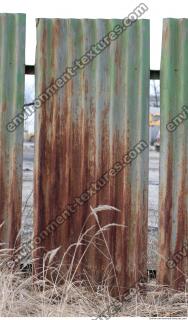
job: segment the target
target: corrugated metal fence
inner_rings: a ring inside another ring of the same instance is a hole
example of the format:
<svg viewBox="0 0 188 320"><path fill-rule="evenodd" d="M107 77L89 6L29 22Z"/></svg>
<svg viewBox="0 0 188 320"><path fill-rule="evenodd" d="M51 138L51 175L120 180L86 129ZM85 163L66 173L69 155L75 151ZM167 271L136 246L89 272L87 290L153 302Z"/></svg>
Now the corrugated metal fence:
<svg viewBox="0 0 188 320"><path fill-rule="evenodd" d="M60 261L70 244L78 241L82 228L84 233L88 228L92 229L83 240L79 248L72 248L64 261L69 266L76 249L75 265L79 264L79 271L91 278L96 282L102 282L105 273L111 279L115 272L120 290L124 291L131 287L141 276L146 276L146 260L142 257L146 256L147 228L147 218L148 158L148 108L149 86L149 22L145 20L140 20L123 33L121 37L114 41L88 64L78 70L76 75L45 102L41 106L36 115L35 189L35 236L41 239L39 245L48 250L62 246L59 256ZM72 67L74 60L78 59L103 37L120 24L120 20L58 20L39 19L37 29L36 78L36 96L40 96L42 92L62 76L67 67ZM107 211L97 213L99 223L93 216L89 217L90 206L95 207L107 204L118 208L120 212ZM102 228L107 224L114 223L123 225L119 227L113 226L103 233L97 234L88 249L88 242L99 229L98 222ZM133 160L131 164L126 163L124 156L132 149ZM44 231L50 229L49 225L54 228L54 232L47 232L48 236L44 235ZM38 250L37 259L42 257L41 250ZM144 146L144 153L138 150ZM135 150L134 146L143 141ZM105 43L101 42L97 49ZM113 283L114 290L117 283Z"/></svg>
<svg viewBox="0 0 188 320"><path fill-rule="evenodd" d="M147 275L147 242L148 184L148 139L149 59L149 20L139 20L123 31L121 20L37 19L36 80L36 108L34 207L34 238L30 249L34 247L35 271L40 270L45 252L60 247L54 260L56 264L62 261L61 270L66 273L73 261L72 273L88 279L92 282L98 284L105 280L111 289L111 294L122 294ZM187 20L167 19L164 24L161 75L161 153L160 176L160 238L158 279L160 283L177 287L177 283L185 284L187 268L188 204L188 181L187 177L188 155L187 135L188 127L186 120L188 100L186 88L188 67L186 58L187 54ZM7 130L7 124L23 107L24 82L25 15L4 15L0 16L0 78L2 84L0 88L1 128L0 143L0 222L6 222L1 231L1 241L8 243L11 249L15 246L20 226L21 208L23 125L14 130ZM183 113L175 130L168 124L181 111L184 105ZM100 211L99 205L106 205L118 208L119 212L107 208Z"/></svg>
<svg viewBox="0 0 188 320"><path fill-rule="evenodd" d="M18 233L21 225L22 195L22 159L23 137L23 125L19 126L16 131L10 133L7 129L7 125L18 112L21 111L24 101L25 53L25 15L19 14L0 14L0 222L1 226L0 233L0 241L7 243L10 248L12 248L16 245L19 245Z"/></svg>
<svg viewBox="0 0 188 320"><path fill-rule="evenodd" d="M161 65L161 142L160 165L160 224L159 228L160 232L159 263L158 278L161 283L170 285L177 289L185 286L185 280L188 276L188 119L188 92L187 88L188 78L188 19L166 19L164 23Z"/></svg>

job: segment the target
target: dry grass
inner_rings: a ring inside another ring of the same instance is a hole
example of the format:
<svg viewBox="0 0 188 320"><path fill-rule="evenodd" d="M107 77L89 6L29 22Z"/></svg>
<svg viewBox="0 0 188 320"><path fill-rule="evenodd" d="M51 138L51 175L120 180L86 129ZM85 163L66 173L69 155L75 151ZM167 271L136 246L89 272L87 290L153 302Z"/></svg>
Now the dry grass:
<svg viewBox="0 0 188 320"><path fill-rule="evenodd" d="M46 276L46 267L44 269L40 278L36 278L31 274L25 274L18 269L7 269L4 263L0 263L0 316L91 316L95 317L100 316L148 316L152 317L157 316L188 316L188 293L184 292L177 292L158 285L153 281L143 284L142 288L125 297L122 303L110 296L105 278L102 286L101 284L95 291L90 282L87 284L81 281L75 281L72 275L74 260L74 256L68 272L64 276L62 285L55 281L49 281ZM99 234L103 235L104 242L106 245L105 234L105 230L112 225L101 228L97 216L97 212L105 209L115 209L106 206L101 208L91 209L91 215L94 215L99 229L95 235L96 238ZM44 258L45 267L48 260L48 272L51 267L56 251L53 251ZM89 236L87 231L81 235L78 241L75 245L75 256L77 250L83 243L85 236ZM0 262L7 260L7 252L0 249ZM109 264L112 271L114 267L109 253ZM86 243L86 251L91 244L93 237Z"/></svg>
<svg viewBox="0 0 188 320"><path fill-rule="evenodd" d="M54 286L43 279L43 289L39 288L38 283L32 276L25 277L19 272L8 272L2 271L0 274L0 316L87 316L111 315L122 316L163 316L167 317L172 316L187 316L187 305L186 300L188 297L185 293L179 293L169 289L160 287L151 282L145 286L145 292L141 294L137 294L128 297L121 304L113 298L109 296L106 287L99 287L97 292L93 292L84 288L81 283L70 283L59 286ZM39 282L41 286L42 281ZM116 310L114 307L116 303Z"/></svg>

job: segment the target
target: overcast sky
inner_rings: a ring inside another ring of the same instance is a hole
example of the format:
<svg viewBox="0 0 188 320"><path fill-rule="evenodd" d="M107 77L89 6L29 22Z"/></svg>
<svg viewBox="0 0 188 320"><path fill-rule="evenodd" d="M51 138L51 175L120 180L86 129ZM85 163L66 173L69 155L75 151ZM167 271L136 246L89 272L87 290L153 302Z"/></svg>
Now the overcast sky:
<svg viewBox="0 0 188 320"><path fill-rule="evenodd" d="M39 0L28 1L24 0L1 0L0 9L1 12L14 13L26 13L27 15L26 55L26 64L34 64L35 58L36 35L35 24L35 18L45 17L46 18L52 17L57 18L123 18L129 14L140 2L144 2L148 6L149 10L144 14L143 18L147 18L150 19L151 40L151 69L159 69L160 65L161 42L162 34L162 19L167 17L182 18L188 17L188 1L186 0L173 1L167 0L162 1L156 0L115 0L113 1L105 0L60 0L45 1Z"/></svg>

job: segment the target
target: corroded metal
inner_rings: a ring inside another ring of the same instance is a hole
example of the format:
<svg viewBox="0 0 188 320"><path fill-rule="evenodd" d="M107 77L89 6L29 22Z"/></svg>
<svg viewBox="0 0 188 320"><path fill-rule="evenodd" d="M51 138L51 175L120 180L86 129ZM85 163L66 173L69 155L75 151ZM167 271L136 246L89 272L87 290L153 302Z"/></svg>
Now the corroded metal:
<svg viewBox="0 0 188 320"><path fill-rule="evenodd" d="M80 195L108 171L118 161L122 161L123 155L142 139L148 142L148 114L149 80L150 75L149 64L149 20L138 20L107 48L57 92L36 111L35 176L34 209L35 243L38 248L35 252L35 269L41 268L43 252L62 246L58 256L59 262L69 245L77 241L82 229L82 233L91 228L75 253L74 268L99 284L107 278L113 288L113 295L121 294L133 286L141 277L146 275L148 183L148 149L139 155L132 163L126 166L115 176L111 176L108 183L100 179L101 190L91 196L89 200L84 201L82 196L83 205L77 205L75 213L71 214L65 222L54 228L53 232L45 232L49 224L57 218L69 204L78 203ZM114 28L116 24L121 24L121 20L38 19L37 24L36 82L36 98L69 67L106 34ZM107 210L97 213L98 221L92 216L88 217L91 211L90 206L95 207L99 205L111 205L119 209L119 213ZM87 246L90 240L99 229L98 222L101 227L110 223L116 223L122 226L112 226L107 230L93 238L92 243L86 251ZM63 263L69 266L75 248L72 247ZM105 248L104 236L109 249Z"/></svg>
<svg viewBox="0 0 188 320"><path fill-rule="evenodd" d="M161 135L160 140L161 144L160 163L160 237L159 260L158 279L160 283L169 285L177 289L183 289L185 285L185 280L188 274L188 246L186 243L188 239L188 119L188 111L183 110L183 105L188 106L188 92L187 88L188 78L188 19L165 19L163 27L162 57L161 60ZM173 123L174 116L176 120Z"/></svg>
<svg viewBox="0 0 188 320"><path fill-rule="evenodd" d="M21 219L21 210L22 206L21 202L22 194L22 158L23 136L23 125L21 125L13 132L7 131L7 124L22 108L24 101L24 89L25 55L25 14L0 14L0 222L1 226L0 233L0 241L6 244L9 248L13 248L18 242L18 232L20 231Z"/></svg>

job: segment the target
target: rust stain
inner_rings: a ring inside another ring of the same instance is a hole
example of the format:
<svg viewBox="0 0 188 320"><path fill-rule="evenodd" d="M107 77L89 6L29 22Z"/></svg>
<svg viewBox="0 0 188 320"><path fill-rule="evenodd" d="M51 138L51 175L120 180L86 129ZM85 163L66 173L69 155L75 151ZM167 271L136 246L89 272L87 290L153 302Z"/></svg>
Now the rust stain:
<svg viewBox="0 0 188 320"><path fill-rule="evenodd" d="M177 290L184 290L188 271L187 267L188 263L188 255L182 254L183 247L187 240L188 236L188 228L187 175L187 166L188 162L187 155L187 148L188 126L186 121L173 132L168 132L166 126L172 119L173 115L178 115L181 111L183 105L187 105L188 98L187 89L187 60L188 48L187 43L184 39L184 34L186 34L188 29L188 19L165 19L163 31L163 46L161 66L161 115L162 119L161 126L161 143L160 166L160 224L159 257L158 279L159 283L169 286ZM168 145L168 149L166 152L166 145ZM173 71L177 71L178 64L178 73Z"/></svg>
<svg viewBox="0 0 188 320"><path fill-rule="evenodd" d="M64 262L63 270L64 275L74 256L73 271L77 269L76 276L86 280L88 277L94 287L101 284L107 274L113 276L107 281L112 294L120 297L138 277L146 272L146 265L141 261L142 251L146 251L146 229L138 225L141 218L147 214L147 193L145 184L140 184L140 195L136 199L137 205L135 214L133 210L134 194L136 190L134 186L135 182L131 178L134 167L130 166L123 169L116 177L111 177L106 184L103 176L115 162L120 161L122 157L132 145L132 140L135 123L143 124L143 120L136 111L131 115L130 103L125 100L125 84L124 80L126 69L120 65L124 55L121 48L125 40L123 35L115 46L112 59L109 48L91 64L82 70L37 111L37 124L35 158L34 233L37 237L57 215L61 214L66 207L71 204L94 183L100 178L101 190L77 207L74 213L52 233L43 239L38 246L45 248L35 250L35 270L39 270L42 265L43 254L47 251L61 246L56 262L60 262L67 249L72 245ZM70 65L72 59L82 56L85 47L89 48L92 44L97 42L97 31L101 24L105 30L109 31L110 23L102 20L69 20L49 20L41 19L37 34L36 74L37 82L36 94L38 94L63 72L66 67ZM105 247L102 233L94 238L91 245L87 247L90 240L99 229L94 216L90 216L90 206L95 207L99 205L111 205L120 209L120 213L110 211L100 212L97 215L102 229L106 224L119 223L127 226L127 228L118 228L114 226L103 232L109 249ZM74 243L77 242L82 229L82 234L91 228L75 253ZM150 77L146 76L144 91L138 94L149 95L148 86ZM134 34L140 37L143 33L142 24L136 25L138 32ZM140 270L131 270L133 263L138 263ZM140 86L133 71L135 88ZM142 103L143 113L147 112L147 103ZM142 164L138 159L138 169L141 165L139 179L141 179ZM149 50L148 44L145 38L143 47ZM138 37L132 38L133 44L138 41ZM145 68L149 69L149 55ZM111 64L112 60L115 64L113 73ZM130 243L130 237L136 237L134 241ZM147 140L145 132L141 138ZM50 40L47 31L53 36ZM146 118L145 126L149 125ZM130 257L134 249L134 256ZM136 242L136 248L132 247Z"/></svg>
<svg viewBox="0 0 188 320"><path fill-rule="evenodd" d="M12 249L20 245L18 235L20 231L21 221L22 199L22 156L23 134L23 126L21 125L13 132L8 132L6 125L12 118L16 116L24 102L25 54L25 14L0 14L0 27L1 33L5 32L6 36L0 37L0 53L1 57L0 72L0 81L1 85L0 96L0 111L1 115L0 124L0 223L4 223L0 230L0 241L5 244L5 247Z"/></svg>
<svg viewBox="0 0 188 320"><path fill-rule="evenodd" d="M159 224L160 234L159 232L160 238L159 242L161 257L159 264L160 272L158 277L158 281L161 283L169 284L169 270L165 268L166 262L165 257L169 257L171 255L170 248L169 244L171 243L171 236L172 218L171 213L172 215L172 201L173 183L172 179L173 169L172 146L172 140L169 144L168 151L168 156L167 187L160 185L160 203L161 207L160 208L160 220Z"/></svg>

